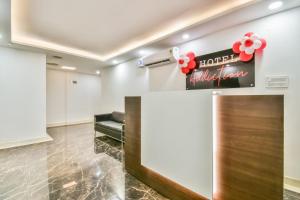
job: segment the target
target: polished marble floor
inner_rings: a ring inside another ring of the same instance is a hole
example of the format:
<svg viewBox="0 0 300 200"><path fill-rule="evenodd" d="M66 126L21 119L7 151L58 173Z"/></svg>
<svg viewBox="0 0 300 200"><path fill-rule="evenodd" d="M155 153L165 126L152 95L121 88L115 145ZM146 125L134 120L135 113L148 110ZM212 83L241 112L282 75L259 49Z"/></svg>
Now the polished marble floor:
<svg viewBox="0 0 300 200"><path fill-rule="evenodd" d="M284 200L300 200L300 194L298 193L297 193L290 191L285 191L284 198Z"/></svg>
<svg viewBox="0 0 300 200"><path fill-rule="evenodd" d="M48 133L52 136L54 140L50 142L3 150L0 150L0 200L168 200L124 171L122 149L121 144L105 136L94 139L93 124L83 124L85 125L68 126L48 129ZM286 190L284 200L300 200L300 195Z"/></svg>
<svg viewBox="0 0 300 200"><path fill-rule="evenodd" d="M165 199L153 190L140 182L130 175L125 172L122 163L122 153L120 143L105 137L101 137L94 140L94 134L92 124L84 124L86 125L69 126L49 129L48 133L53 137L54 141L46 143L32 145L4 150L0 150L0 200L124 200L161 200Z"/></svg>

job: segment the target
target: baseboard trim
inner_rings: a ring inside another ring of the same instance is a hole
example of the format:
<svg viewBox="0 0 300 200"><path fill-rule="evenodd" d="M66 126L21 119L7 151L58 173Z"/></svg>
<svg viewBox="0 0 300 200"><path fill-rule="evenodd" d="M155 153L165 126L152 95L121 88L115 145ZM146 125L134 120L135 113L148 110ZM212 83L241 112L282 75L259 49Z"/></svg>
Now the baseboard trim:
<svg viewBox="0 0 300 200"><path fill-rule="evenodd" d="M298 193L300 193L300 180L294 179L289 177L285 177L284 180L284 188L291 191Z"/></svg>
<svg viewBox="0 0 300 200"><path fill-rule="evenodd" d="M46 136L45 137L30 139L31 140L17 141L11 141L3 143L0 143L0 149L5 149L18 147L23 146L34 144L46 142L53 141L53 138L46 133Z"/></svg>
<svg viewBox="0 0 300 200"><path fill-rule="evenodd" d="M64 126L76 125L81 124L91 123L94 121L92 120L81 120L81 121L65 122L61 122L51 123L47 124L47 128L59 127Z"/></svg>

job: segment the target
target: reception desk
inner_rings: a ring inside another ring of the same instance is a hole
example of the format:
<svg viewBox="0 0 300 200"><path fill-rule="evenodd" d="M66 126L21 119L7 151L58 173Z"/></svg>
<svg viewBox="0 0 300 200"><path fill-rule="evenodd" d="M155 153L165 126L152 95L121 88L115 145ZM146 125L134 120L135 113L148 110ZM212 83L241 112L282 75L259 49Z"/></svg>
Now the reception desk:
<svg viewBox="0 0 300 200"><path fill-rule="evenodd" d="M125 97L126 122L125 135L125 166L127 171L169 198L181 200L187 199L244 200L253 200L282 199L283 187L283 95L214 95L208 90L197 91L163 92L149 93L141 97Z"/></svg>

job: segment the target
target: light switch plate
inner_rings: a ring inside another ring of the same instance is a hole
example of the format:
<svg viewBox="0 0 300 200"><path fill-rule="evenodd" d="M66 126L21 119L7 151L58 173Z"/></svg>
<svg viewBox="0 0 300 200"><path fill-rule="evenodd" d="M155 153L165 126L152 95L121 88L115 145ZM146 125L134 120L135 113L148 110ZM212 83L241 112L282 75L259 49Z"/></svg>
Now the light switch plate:
<svg viewBox="0 0 300 200"><path fill-rule="evenodd" d="M268 88L288 88L289 86L289 76L285 75L268 75L267 77L266 75L265 82L265 87Z"/></svg>

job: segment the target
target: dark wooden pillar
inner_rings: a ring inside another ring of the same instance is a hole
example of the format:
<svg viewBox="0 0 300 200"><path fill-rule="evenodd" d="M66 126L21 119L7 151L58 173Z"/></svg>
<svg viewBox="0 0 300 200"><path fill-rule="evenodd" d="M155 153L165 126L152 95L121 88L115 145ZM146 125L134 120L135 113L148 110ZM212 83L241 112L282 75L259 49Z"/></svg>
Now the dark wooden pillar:
<svg viewBox="0 0 300 200"><path fill-rule="evenodd" d="M140 171L141 159L141 97L125 97L125 142L124 146L125 156L125 168L130 174L134 175L138 175Z"/></svg>

